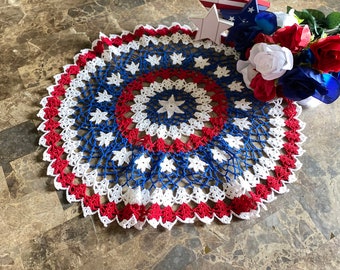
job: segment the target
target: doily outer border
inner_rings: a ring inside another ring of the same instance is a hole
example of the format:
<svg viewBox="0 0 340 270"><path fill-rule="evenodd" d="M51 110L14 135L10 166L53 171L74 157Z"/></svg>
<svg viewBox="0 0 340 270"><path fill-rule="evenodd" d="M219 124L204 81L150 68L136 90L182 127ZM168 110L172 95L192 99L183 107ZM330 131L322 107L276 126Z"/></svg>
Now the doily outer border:
<svg viewBox="0 0 340 270"><path fill-rule="evenodd" d="M38 143L46 148L44 160L49 161L48 175L54 176L55 188L65 190L69 202L81 202L84 216L93 215L97 213L100 220L105 226L114 221L124 228L135 227L140 230L146 222L155 228L159 225L170 230L177 222L192 223L197 219L204 223L210 224L216 217L221 223L227 224L231 222L233 216L242 219L248 219L259 216L261 207L266 209L266 204L276 199L275 194L281 194L289 191L286 184L296 182L295 171L302 167L297 157L303 154L301 145L307 138L301 133L305 124L298 118L302 110L300 106L288 100L284 112L287 118L286 125L290 130L285 134L288 141L284 147L286 154L280 156L281 166L275 166L275 176L268 176L265 184L260 183L251 191L233 199L229 206L220 199L211 206L203 201L193 208L185 203L179 206L177 210L173 210L171 206L162 207L156 203L147 208L145 205L135 204L127 204L121 209L113 202L101 204L99 194L87 195L87 185L80 183L75 183L75 174L66 169L69 165L68 161L63 157L64 149L58 145L62 139L58 131L60 124L53 119L58 115L58 108L61 102L59 98L65 95L66 88L71 81L73 76L77 75L87 62L102 54L106 45L120 46L125 42L127 43L146 34L152 36L170 35L179 32L187 34L194 38L195 32L188 26L182 26L176 23L169 27L161 25L156 28L149 26L137 26L133 32L124 32L120 35L106 36L100 33L100 38L94 41L91 49L86 49L74 57L74 64L65 66L63 73L54 76L55 85L48 87L49 96L42 103L43 109L37 114L43 121L38 130L44 133ZM206 47L212 42L208 41Z"/></svg>

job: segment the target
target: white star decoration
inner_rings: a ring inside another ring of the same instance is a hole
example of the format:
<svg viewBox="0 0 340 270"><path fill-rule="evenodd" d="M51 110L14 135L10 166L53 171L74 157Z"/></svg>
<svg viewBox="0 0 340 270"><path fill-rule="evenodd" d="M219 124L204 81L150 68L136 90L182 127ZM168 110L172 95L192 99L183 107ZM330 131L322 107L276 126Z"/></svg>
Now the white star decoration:
<svg viewBox="0 0 340 270"><path fill-rule="evenodd" d="M205 169L204 166L207 166L207 163L206 163L201 160L200 160L198 156L194 156L194 158L189 157L188 160L189 160L189 164L188 168L191 169L192 169L196 172L200 171L204 172Z"/></svg>
<svg viewBox="0 0 340 270"><path fill-rule="evenodd" d="M250 129L248 128L252 125L251 124L248 120L248 117L244 117L246 118L234 118L234 120L233 124L237 126L243 131L245 129Z"/></svg>
<svg viewBox="0 0 340 270"><path fill-rule="evenodd" d="M251 8L248 8L248 12L251 13L255 12L255 9L253 7L249 7Z"/></svg>
<svg viewBox="0 0 340 270"><path fill-rule="evenodd" d="M213 73L219 78L228 76L230 72L227 68L228 67L223 67L217 66L217 68L215 72Z"/></svg>
<svg viewBox="0 0 340 270"><path fill-rule="evenodd" d="M177 64L182 65L182 61L186 60L185 59L185 57L183 57L182 53L178 54L177 53L173 53L170 57L172 61L172 64L175 65Z"/></svg>
<svg viewBox="0 0 340 270"><path fill-rule="evenodd" d="M174 95L170 95L172 96L167 100L160 100L159 103L162 107L156 112L161 113L167 112L167 117L170 118L172 117L174 113L178 113L182 114L184 113L179 107L186 101L175 101Z"/></svg>
<svg viewBox="0 0 340 270"><path fill-rule="evenodd" d="M135 64L133 61L130 65L126 65L126 71L128 71L132 74L135 75L136 72L139 71L139 63Z"/></svg>
<svg viewBox="0 0 340 270"><path fill-rule="evenodd" d="M253 103L249 102L248 103L245 99L241 99L243 100L233 102L235 103L235 108L240 109L245 111L251 109L251 106L249 106Z"/></svg>
<svg viewBox="0 0 340 270"><path fill-rule="evenodd" d="M99 142L99 146L103 146L108 147L112 141L113 141L115 137L114 137L112 132L106 133L105 133L101 131L100 132L100 136L95 139Z"/></svg>
<svg viewBox="0 0 340 270"><path fill-rule="evenodd" d="M229 134L227 134L227 137L223 138L229 145L231 147L236 149L240 149L240 147L244 145L242 141L241 142L242 138L243 137L237 136L233 136Z"/></svg>
<svg viewBox="0 0 340 270"><path fill-rule="evenodd" d="M159 65L160 64L161 56L153 55L154 56L149 55L148 56L145 60L151 64L151 66Z"/></svg>
<svg viewBox="0 0 340 270"><path fill-rule="evenodd" d="M233 23L229 21L222 19L219 18L218 12L215 4L210 9L207 15L203 18L193 18L191 19L194 24L198 27L198 30L195 39L197 40L207 38L213 41L218 44L221 44L221 34L233 26Z"/></svg>
<svg viewBox="0 0 340 270"><path fill-rule="evenodd" d="M112 97L112 95L108 94L106 90L102 91L104 92L98 92L98 96L94 99L98 100L96 101L100 103L105 102L110 102Z"/></svg>
<svg viewBox="0 0 340 270"><path fill-rule="evenodd" d="M125 163L129 164L128 163L130 162L130 158L132 154L132 151L127 151L126 146L119 151L113 151L114 157L111 159L114 161L118 161L118 166L122 166Z"/></svg>
<svg viewBox="0 0 340 270"><path fill-rule="evenodd" d="M120 86L120 83L124 82L123 81L123 79L121 79L121 75L118 73L116 74L112 74L112 76L111 77L107 77L108 82L106 83L111 84L113 84L117 86Z"/></svg>
<svg viewBox="0 0 340 270"><path fill-rule="evenodd" d="M232 83L228 85L228 86L230 90L231 91L242 92L242 90L244 87L242 86L242 82L233 81Z"/></svg>
<svg viewBox="0 0 340 270"><path fill-rule="evenodd" d="M216 147L214 147L211 151L213 155L213 159L217 160L219 162L223 162L228 160L228 154L224 151Z"/></svg>
<svg viewBox="0 0 340 270"><path fill-rule="evenodd" d="M142 156L135 161L135 162L137 165L137 169L142 170L140 171L145 172L147 168L148 169L150 170L151 168L150 164L151 158L149 157L145 157L143 154Z"/></svg>
<svg viewBox="0 0 340 270"><path fill-rule="evenodd" d="M176 167L174 165L174 161L165 157L161 164L160 163L161 171L162 172L167 172L171 173L172 171L176 169Z"/></svg>
<svg viewBox="0 0 340 270"><path fill-rule="evenodd" d="M194 57L195 65L194 67L203 69L206 67L204 66L208 66L211 64L207 61L209 60L208 58L204 58L201 56L197 57Z"/></svg>
<svg viewBox="0 0 340 270"><path fill-rule="evenodd" d="M107 114L108 114L107 112L103 112L99 109L97 108L95 112L91 112L90 115L93 117L89 120L96 123L94 124L98 124L103 121L108 120Z"/></svg>

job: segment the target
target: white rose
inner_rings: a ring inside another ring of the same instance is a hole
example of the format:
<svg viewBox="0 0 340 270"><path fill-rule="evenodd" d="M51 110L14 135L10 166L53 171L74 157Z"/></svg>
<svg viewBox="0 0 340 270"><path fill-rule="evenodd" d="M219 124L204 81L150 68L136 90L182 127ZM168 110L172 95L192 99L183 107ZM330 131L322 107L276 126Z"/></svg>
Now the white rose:
<svg viewBox="0 0 340 270"><path fill-rule="evenodd" d="M266 80L273 80L278 78L282 76L287 70L291 70L293 67L293 55L291 51L287 48L272 44L262 43L256 43L250 51L250 58L246 61L239 60L237 63L237 71L243 75L243 79L248 88L252 80L257 74L257 73L261 73L262 77Z"/></svg>
<svg viewBox="0 0 340 270"><path fill-rule="evenodd" d="M266 80L273 80L278 78L282 76L287 70L291 70L293 67L293 55L291 51L287 48L272 44L261 43L257 43L251 48L250 53L249 62L253 65L256 70L261 73L263 78Z"/></svg>
<svg viewBox="0 0 340 270"><path fill-rule="evenodd" d="M291 9L288 14L283 12L274 12L275 16L276 14L277 22L277 26L282 28L283 27L287 26L291 26L295 24L298 24L298 20L297 19L294 15L294 9Z"/></svg>

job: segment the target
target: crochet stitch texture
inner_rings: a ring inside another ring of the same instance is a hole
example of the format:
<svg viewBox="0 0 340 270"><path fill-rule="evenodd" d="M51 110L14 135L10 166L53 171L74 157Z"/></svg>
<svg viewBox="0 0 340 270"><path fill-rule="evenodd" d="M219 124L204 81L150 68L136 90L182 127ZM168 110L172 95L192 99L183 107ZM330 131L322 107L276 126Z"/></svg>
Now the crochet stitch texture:
<svg viewBox="0 0 340 270"><path fill-rule="evenodd" d="M304 124L298 119L301 109L295 103L279 98L267 103L260 102L253 97L253 93L243 85L242 78L235 69L238 55L233 48L214 44L210 41L194 41L195 34L189 27L174 24L170 27L162 26L155 28L148 26L137 27L134 32L108 36L101 34L90 49L81 51L74 59L74 64L65 66L63 73L55 76L55 85L48 87L48 95L41 100L42 108L38 115L44 120L38 129L44 133L40 139L40 144L46 147L43 159L49 162L48 174L54 177L55 188L65 190L69 202L80 201L85 216L97 213L104 226L116 220L124 228L134 227L141 229L145 223L170 229L176 222L191 223L197 219L207 224L216 219L225 224L230 223L233 216L246 219L259 215L260 208L266 203L275 199L275 193L283 193L288 190L286 184L296 181L294 172L302 166L296 157L302 154L301 144L306 138L301 134Z"/></svg>

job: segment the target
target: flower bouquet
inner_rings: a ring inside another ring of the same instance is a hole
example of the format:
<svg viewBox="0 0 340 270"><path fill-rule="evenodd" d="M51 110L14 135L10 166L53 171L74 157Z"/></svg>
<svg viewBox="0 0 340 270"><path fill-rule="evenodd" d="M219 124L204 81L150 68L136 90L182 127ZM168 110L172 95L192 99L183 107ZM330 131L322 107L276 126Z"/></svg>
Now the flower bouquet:
<svg viewBox="0 0 340 270"><path fill-rule="evenodd" d="M340 95L340 12L334 12L327 15L318 10L310 9L297 11L288 6L287 13L263 11L249 12L250 8L245 6L244 11L240 12L236 18L225 10L220 11L225 20L234 20L234 24L230 29L224 42L233 46L240 54L240 59L237 63L237 71L242 73L245 84L254 91L254 96L261 101L269 101L276 97L285 97L298 102L303 105L314 106L322 102L328 104L333 103ZM256 1L250 1L254 5L258 6Z"/></svg>

